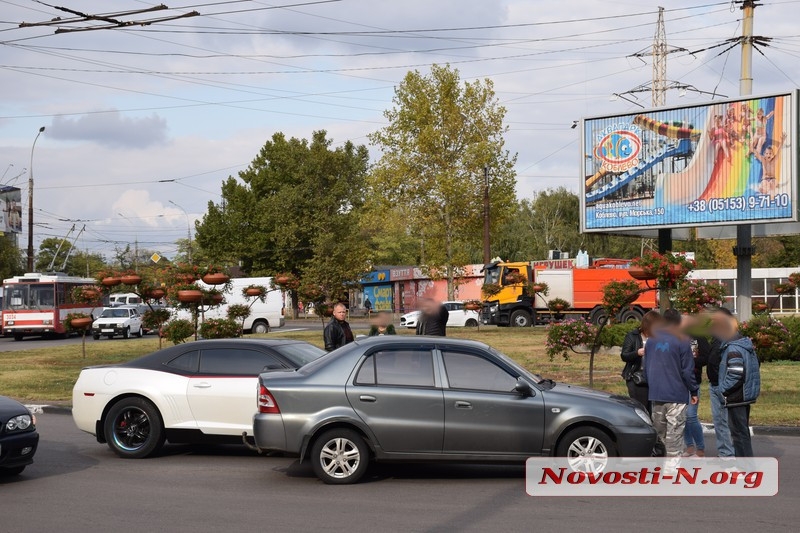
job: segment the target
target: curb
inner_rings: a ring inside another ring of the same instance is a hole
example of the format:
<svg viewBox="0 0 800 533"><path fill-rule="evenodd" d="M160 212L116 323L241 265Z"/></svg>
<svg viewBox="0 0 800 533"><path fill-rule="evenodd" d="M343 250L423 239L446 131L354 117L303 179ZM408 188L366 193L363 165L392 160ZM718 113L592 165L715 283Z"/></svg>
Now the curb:
<svg viewBox="0 0 800 533"><path fill-rule="evenodd" d="M69 406L54 405L38 404L26 404L25 407L33 414L51 414L70 415L72 412L72 408Z"/></svg>

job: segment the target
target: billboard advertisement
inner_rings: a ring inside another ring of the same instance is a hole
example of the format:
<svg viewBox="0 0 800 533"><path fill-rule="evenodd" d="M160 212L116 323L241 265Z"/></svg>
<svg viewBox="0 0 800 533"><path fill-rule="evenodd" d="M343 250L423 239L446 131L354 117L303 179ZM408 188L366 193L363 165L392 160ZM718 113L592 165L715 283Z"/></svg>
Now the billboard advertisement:
<svg viewBox="0 0 800 533"><path fill-rule="evenodd" d="M703 226L744 222L781 222L797 220L796 129L797 105L796 94L781 94L676 108L668 108L632 114L592 118L583 120L581 198L582 231L604 231Z"/></svg>
<svg viewBox="0 0 800 533"><path fill-rule="evenodd" d="M22 233L22 214L21 191L18 187L1 186L0 189L0 233Z"/></svg>

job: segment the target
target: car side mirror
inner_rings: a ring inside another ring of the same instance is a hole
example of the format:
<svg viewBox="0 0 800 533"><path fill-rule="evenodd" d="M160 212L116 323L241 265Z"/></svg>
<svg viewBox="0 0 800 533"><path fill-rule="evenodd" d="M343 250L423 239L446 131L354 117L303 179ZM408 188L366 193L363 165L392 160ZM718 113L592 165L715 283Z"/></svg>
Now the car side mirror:
<svg viewBox="0 0 800 533"><path fill-rule="evenodd" d="M529 397L534 395L533 391L529 383L521 378L517 378L516 385L515 383L514 391L523 397Z"/></svg>

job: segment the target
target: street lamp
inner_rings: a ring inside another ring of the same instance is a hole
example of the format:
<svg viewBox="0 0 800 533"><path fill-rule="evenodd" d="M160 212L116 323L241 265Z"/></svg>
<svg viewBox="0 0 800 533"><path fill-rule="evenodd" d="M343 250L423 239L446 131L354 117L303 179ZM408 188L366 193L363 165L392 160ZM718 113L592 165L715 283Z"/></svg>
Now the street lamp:
<svg viewBox="0 0 800 533"><path fill-rule="evenodd" d="M192 238L191 233L190 218L188 212L182 207L173 201L172 200L168 200L170 204L171 204L180 209L185 214L187 221L187 226L188 248L188 255L189 263L192 263Z"/></svg>
<svg viewBox="0 0 800 533"><path fill-rule="evenodd" d="M45 127L43 126L39 128L39 129L32 146L31 151L28 190L28 234L27 257L27 272L33 272L34 268L33 226L33 190L34 184L33 161L34 149L39 136L45 131Z"/></svg>

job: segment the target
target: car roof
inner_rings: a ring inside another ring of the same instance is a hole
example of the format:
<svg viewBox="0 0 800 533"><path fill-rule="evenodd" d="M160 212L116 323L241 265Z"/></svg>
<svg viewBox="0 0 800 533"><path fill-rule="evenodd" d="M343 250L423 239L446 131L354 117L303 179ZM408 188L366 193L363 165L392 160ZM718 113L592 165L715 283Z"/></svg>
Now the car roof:
<svg viewBox="0 0 800 533"><path fill-rule="evenodd" d="M175 345L156 351L136 359L115 365L114 366L141 368L159 368L161 364L174 358L183 353L195 350L201 350L205 348L229 346L244 347L272 347L293 344L308 344L303 341L288 339L245 339L229 338L227 339L203 339Z"/></svg>
<svg viewBox="0 0 800 533"><path fill-rule="evenodd" d="M391 335L387 336L376 336L359 338L354 341L357 345L370 346L376 344L380 344L405 345L403 344L413 345L418 344L423 341L459 346L489 348L489 346L483 342L449 337L433 336L403 335Z"/></svg>

